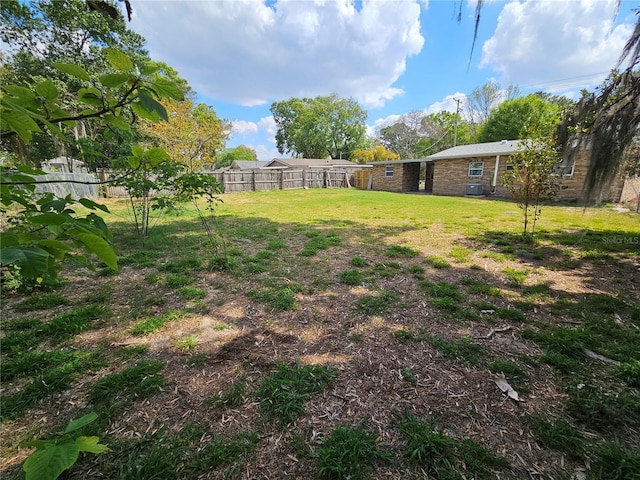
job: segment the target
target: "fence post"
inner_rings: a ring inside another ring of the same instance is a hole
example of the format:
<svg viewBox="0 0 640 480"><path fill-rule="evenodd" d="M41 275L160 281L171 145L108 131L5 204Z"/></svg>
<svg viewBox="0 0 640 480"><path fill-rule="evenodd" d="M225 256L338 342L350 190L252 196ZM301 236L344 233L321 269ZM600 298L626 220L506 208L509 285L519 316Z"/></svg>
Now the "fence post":
<svg viewBox="0 0 640 480"><path fill-rule="evenodd" d="M279 174L280 172L280 190L284 190L284 169L280 169Z"/></svg>

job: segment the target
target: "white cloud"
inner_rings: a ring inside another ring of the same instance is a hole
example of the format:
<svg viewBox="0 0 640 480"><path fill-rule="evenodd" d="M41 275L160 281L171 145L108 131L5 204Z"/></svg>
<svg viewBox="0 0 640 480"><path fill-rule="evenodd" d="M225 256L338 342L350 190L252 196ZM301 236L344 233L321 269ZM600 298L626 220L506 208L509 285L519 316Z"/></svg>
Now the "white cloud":
<svg viewBox="0 0 640 480"><path fill-rule="evenodd" d="M632 26L628 24L613 26L613 15L615 11L615 0L579 0L565 1L543 0L527 0L507 2L499 16L497 27L492 37L483 44L480 67L490 67L502 73L502 83L514 83L524 87L537 85L538 89L559 92L572 87L572 81L582 77L593 76L593 85L599 83L615 65L622 49L631 32Z"/></svg>
<svg viewBox="0 0 640 480"><path fill-rule="evenodd" d="M242 120L236 120L231 122L232 124L231 130L233 134L243 135L247 135L256 134L258 131L258 125L254 122Z"/></svg>
<svg viewBox="0 0 640 480"><path fill-rule="evenodd" d="M458 110L460 114L463 114L465 108L466 102L466 94L458 92L447 96L443 99L439 101L433 103L423 111L427 114L440 113L438 112L446 111L454 113ZM458 105L457 101L459 101L459 105Z"/></svg>
<svg viewBox="0 0 640 480"><path fill-rule="evenodd" d="M292 97L327 95L333 92L345 97L353 96L367 107L377 107L401 93L393 84L405 71L407 58L420 52L424 43L420 30L420 10L426 6L418 0L364 0L356 6L353 0L279 0L266 4L261 0L184 1L159 0L135 2L135 20L130 25L147 39L151 56L172 65L200 94L218 100L252 106Z"/></svg>
<svg viewBox="0 0 640 480"><path fill-rule="evenodd" d="M275 137L277 130L277 126L273 116L267 116L269 117L264 117L259 120L257 124L259 128L263 130L268 135L271 137L271 141L275 143Z"/></svg>

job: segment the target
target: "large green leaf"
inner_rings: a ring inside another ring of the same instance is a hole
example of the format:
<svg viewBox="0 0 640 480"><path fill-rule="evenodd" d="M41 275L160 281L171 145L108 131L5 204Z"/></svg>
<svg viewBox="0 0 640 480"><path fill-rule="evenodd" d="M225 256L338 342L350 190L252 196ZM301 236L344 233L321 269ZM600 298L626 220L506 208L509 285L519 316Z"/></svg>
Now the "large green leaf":
<svg viewBox="0 0 640 480"><path fill-rule="evenodd" d="M4 112L2 114L1 118L2 130L13 130L21 139L27 143L31 141L33 131L41 131L41 130L35 121L28 115L20 112L12 111Z"/></svg>
<svg viewBox="0 0 640 480"><path fill-rule="evenodd" d="M70 421L63 433L65 434L68 433L73 432L85 426L90 424L95 421L98 417L97 413L93 412L85 415L77 419Z"/></svg>
<svg viewBox="0 0 640 480"><path fill-rule="evenodd" d="M22 86L7 84L9 85L3 85L2 89L11 95L17 98L25 100L35 100L35 94L28 88Z"/></svg>
<svg viewBox="0 0 640 480"><path fill-rule="evenodd" d="M71 250L70 246L62 241L50 239L45 239L37 241L36 245L42 247L50 253L54 257L58 259L63 259L67 253Z"/></svg>
<svg viewBox="0 0 640 480"><path fill-rule="evenodd" d="M128 74L120 73L115 73L113 74L106 74L99 77L99 81L103 86L111 88L116 88L125 83L132 77Z"/></svg>
<svg viewBox="0 0 640 480"><path fill-rule="evenodd" d="M56 480L61 473L70 467L76 462L79 455L79 448L74 441L70 440L59 444L49 444L38 449L27 458L23 465L23 469L26 474L26 480Z"/></svg>
<svg viewBox="0 0 640 480"><path fill-rule="evenodd" d="M61 225L68 221L68 217L66 216L60 215L56 213L45 213L29 217L29 222L38 225Z"/></svg>
<svg viewBox="0 0 640 480"><path fill-rule="evenodd" d="M101 118L105 123L113 127L126 131L131 129L131 125L127 121L126 119L120 116L115 115L111 114L106 114Z"/></svg>
<svg viewBox="0 0 640 480"><path fill-rule="evenodd" d="M133 63L129 57L122 51L111 48L104 49L104 51L110 64L119 72L127 72L132 71L134 67Z"/></svg>
<svg viewBox="0 0 640 480"><path fill-rule="evenodd" d="M109 213L109 209L106 205L100 204L92 200L85 198L81 198L77 201L83 205L83 206L92 210L98 209L105 212L105 213Z"/></svg>
<svg viewBox="0 0 640 480"><path fill-rule="evenodd" d="M131 104L132 111L137 115L145 119L156 123L160 121L160 118L157 113L148 110L143 106L141 102L135 102Z"/></svg>
<svg viewBox="0 0 640 480"><path fill-rule="evenodd" d="M100 260L113 270L117 270L117 256L114 250L108 242L99 236L91 233L81 233L77 235L77 237L89 252L97 255Z"/></svg>
<svg viewBox="0 0 640 480"><path fill-rule="evenodd" d="M5 265L16 265L20 267L21 274L29 278L35 278L40 277L48 270L50 254L47 251L37 247L30 247L11 246L0 249L0 264Z"/></svg>
<svg viewBox="0 0 640 480"><path fill-rule="evenodd" d="M109 448L103 444L99 444L99 437L95 436L88 437L86 436L81 436L76 439L76 444L81 452L87 452L97 454L103 453L109 451Z"/></svg>
<svg viewBox="0 0 640 480"><path fill-rule="evenodd" d="M151 84L151 88L161 97L168 97L172 98L176 100L184 100L184 94L177 84L167 79L163 78L159 78Z"/></svg>
<svg viewBox="0 0 640 480"><path fill-rule="evenodd" d="M54 62L53 65L55 68L62 72L83 80L87 81L91 80L89 74L80 66L75 64L71 64L58 62Z"/></svg>
<svg viewBox="0 0 640 480"><path fill-rule="evenodd" d="M87 104L92 105L102 106L103 104L101 92L95 88L81 88L78 92L78 99L82 102Z"/></svg>
<svg viewBox="0 0 640 480"><path fill-rule="evenodd" d="M164 106L154 99L148 92L144 90L140 90L138 93L138 99L145 109L151 112L155 112L162 120L168 121L168 115L166 110Z"/></svg>
<svg viewBox="0 0 640 480"><path fill-rule="evenodd" d="M152 147L147 150L144 155L147 167L154 167L165 161L172 159L167 152L161 148L157 147Z"/></svg>
<svg viewBox="0 0 640 480"><path fill-rule="evenodd" d="M36 93L42 97L46 100L52 100L58 97L59 92L57 88L51 79L48 79L36 85L35 88Z"/></svg>

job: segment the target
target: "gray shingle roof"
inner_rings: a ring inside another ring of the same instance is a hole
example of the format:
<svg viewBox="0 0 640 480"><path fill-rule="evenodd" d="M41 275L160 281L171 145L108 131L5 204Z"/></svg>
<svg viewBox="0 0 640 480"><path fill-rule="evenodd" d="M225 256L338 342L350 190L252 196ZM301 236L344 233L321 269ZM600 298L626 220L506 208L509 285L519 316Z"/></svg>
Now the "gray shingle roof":
<svg viewBox="0 0 640 480"><path fill-rule="evenodd" d="M347 160L337 159L318 159L296 158L275 158L269 162L268 161L267 167L279 166L282 165L292 167L320 167L343 166L358 166L355 164Z"/></svg>
<svg viewBox="0 0 640 480"><path fill-rule="evenodd" d="M492 142L464 145L456 146L429 156L427 159L436 160L462 158L501 155L509 155L515 152L522 140L504 140L497 142Z"/></svg>

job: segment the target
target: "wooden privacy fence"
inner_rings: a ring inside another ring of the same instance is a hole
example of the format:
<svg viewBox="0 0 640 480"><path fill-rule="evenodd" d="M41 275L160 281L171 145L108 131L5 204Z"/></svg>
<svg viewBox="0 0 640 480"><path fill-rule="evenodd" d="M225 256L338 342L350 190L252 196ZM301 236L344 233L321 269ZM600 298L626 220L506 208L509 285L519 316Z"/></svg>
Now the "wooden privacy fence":
<svg viewBox="0 0 640 480"><path fill-rule="evenodd" d="M351 187L353 183L353 172L346 169L337 170L317 169L301 169L297 170L287 169L257 169L246 171L230 170L214 172L210 172L224 187L224 193L237 192L298 189L305 188L338 188Z"/></svg>
<svg viewBox="0 0 640 480"><path fill-rule="evenodd" d="M255 191L284 190L308 188L342 188L354 186L354 174L359 172L352 169L337 169L333 170L323 169L256 169L254 170L231 170L204 172L212 176L224 186L224 193ZM125 188L105 183L102 188L106 198L117 198L128 197ZM117 172L107 171L100 171L97 175L101 181L105 182L117 175Z"/></svg>

